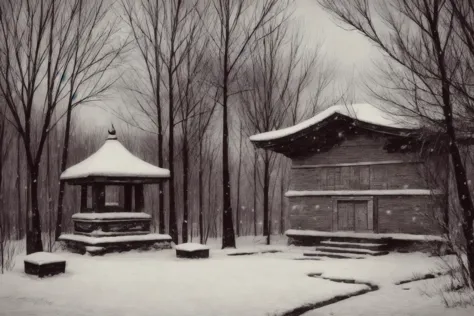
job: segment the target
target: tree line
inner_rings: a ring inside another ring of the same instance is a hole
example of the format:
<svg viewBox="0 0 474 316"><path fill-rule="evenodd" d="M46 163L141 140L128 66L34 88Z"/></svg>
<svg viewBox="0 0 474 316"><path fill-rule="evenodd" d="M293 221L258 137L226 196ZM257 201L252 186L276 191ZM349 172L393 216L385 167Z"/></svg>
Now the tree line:
<svg viewBox="0 0 474 316"><path fill-rule="evenodd" d="M110 98L120 96L123 106L107 106L115 121L119 121L119 139L136 155L171 171L171 181L146 189L146 204L153 215L155 231L172 235L174 242L185 242L196 236L203 244L209 236L222 236L222 247L235 247L235 234L269 234L285 230L284 200L281 194L288 182L288 161L273 154L255 150L248 140L248 136L296 123L316 111L334 79L334 71L318 47L309 49L303 46L302 37L296 28L291 28L294 1L207 0L203 1L164 0L116 1L94 0L1 0L0 5L0 90L2 98L1 125L1 233L4 239L26 237L27 253L40 251L63 233L71 230L71 214L77 212L78 192L59 181L59 176L67 167L84 159L100 146L106 132L91 128L77 111L87 111L88 104L96 105ZM314 80L318 89L308 90Z"/></svg>

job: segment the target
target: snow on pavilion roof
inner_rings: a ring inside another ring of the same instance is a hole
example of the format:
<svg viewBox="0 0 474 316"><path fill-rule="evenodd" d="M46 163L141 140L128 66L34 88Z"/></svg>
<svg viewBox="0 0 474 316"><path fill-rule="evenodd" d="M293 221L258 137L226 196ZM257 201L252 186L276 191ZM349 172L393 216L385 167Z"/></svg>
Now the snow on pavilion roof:
<svg viewBox="0 0 474 316"><path fill-rule="evenodd" d="M70 167L63 172L60 177L61 180L68 180L90 178L96 177L117 178L136 178L141 179L146 178L150 179L167 178L171 177L168 169L163 169L146 162L135 156L131 153L120 143L115 135L115 131L109 132L109 136L103 145L93 154L81 162L75 165Z"/></svg>
<svg viewBox="0 0 474 316"><path fill-rule="evenodd" d="M296 125L286 128L254 135L249 138L253 142L263 142L276 140L296 134L301 131L305 130L314 126L332 116L338 114L365 123L394 129L413 130L419 129L421 125L418 121L412 118L400 116L393 113L389 113L370 104L354 104L350 105L336 105L332 106L327 109L322 111L313 117Z"/></svg>

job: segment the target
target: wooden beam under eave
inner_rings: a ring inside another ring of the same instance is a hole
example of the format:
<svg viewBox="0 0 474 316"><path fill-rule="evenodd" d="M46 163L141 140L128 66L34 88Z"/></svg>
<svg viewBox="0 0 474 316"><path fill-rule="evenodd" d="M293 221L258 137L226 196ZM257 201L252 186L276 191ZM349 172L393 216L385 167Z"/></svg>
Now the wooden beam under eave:
<svg viewBox="0 0 474 316"><path fill-rule="evenodd" d="M134 186L135 194L135 211L138 212L143 212L144 208L144 188L143 184L137 184Z"/></svg>

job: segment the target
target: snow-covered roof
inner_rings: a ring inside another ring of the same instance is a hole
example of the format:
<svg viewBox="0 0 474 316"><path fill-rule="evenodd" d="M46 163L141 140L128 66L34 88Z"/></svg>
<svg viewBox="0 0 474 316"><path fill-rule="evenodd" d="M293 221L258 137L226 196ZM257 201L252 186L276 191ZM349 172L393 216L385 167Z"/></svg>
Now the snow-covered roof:
<svg viewBox="0 0 474 316"><path fill-rule="evenodd" d="M158 167L144 161L130 153L118 140L114 132L109 132L109 136L103 145L96 152L86 159L79 163L67 169L61 174L60 179L64 180L81 179L91 177L141 178L149 178L153 179L160 178L169 178L170 174L169 170Z"/></svg>
<svg viewBox="0 0 474 316"><path fill-rule="evenodd" d="M313 117L296 125L286 128L254 135L250 137L250 140L255 142L276 140L296 133L311 127L319 123L335 114L339 114L362 122L385 127L401 129L416 129L420 128L420 123L416 120L405 117L401 118L401 117L370 104L362 103L361 104L343 105L336 105L332 106L327 109L322 111Z"/></svg>

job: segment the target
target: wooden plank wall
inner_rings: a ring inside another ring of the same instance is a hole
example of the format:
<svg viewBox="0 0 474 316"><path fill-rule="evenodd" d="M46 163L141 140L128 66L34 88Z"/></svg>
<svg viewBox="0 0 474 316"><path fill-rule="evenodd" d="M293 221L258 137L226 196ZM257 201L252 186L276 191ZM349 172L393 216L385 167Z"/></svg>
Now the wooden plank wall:
<svg viewBox="0 0 474 316"><path fill-rule="evenodd" d="M427 185L420 173L421 163L411 163L407 164L392 164L382 165L360 166L326 167L302 169L292 169L290 190L370 190L401 189L425 189Z"/></svg>
<svg viewBox="0 0 474 316"><path fill-rule="evenodd" d="M356 135L358 136L351 137L338 146L336 146L329 151L318 153L304 157L293 158L292 161L294 166L308 165L329 164L340 163L371 162L400 160L409 161L417 160L416 154L402 153L388 153L383 149L385 141L384 137L373 137L366 135Z"/></svg>
<svg viewBox="0 0 474 316"><path fill-rule="evenodd" d="M427 185L421 176L423 165L415 154L389 153L383 149L384 142L383 138L376 138L365 135L359 135L346 141L327 152L314 154L307 157L293 159L292 176L290 190L366 190L403 189L425 189ZM333 166L327 166L337 164L359 164L363 162L367 165Z"/></svg>

